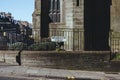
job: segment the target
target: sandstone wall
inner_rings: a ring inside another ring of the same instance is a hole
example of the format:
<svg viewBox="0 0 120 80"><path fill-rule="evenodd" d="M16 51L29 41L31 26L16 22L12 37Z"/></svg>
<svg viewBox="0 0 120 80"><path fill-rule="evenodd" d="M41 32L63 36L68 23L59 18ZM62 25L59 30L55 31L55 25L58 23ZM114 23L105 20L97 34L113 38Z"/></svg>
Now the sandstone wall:
<svg viewBox="0 0 120 80"><path fill-rule="evenodd" d="M112 0L111 13L111 27L113 30L117 32L120 31L120 0Z"/></svg>
<svg viewBox="0 0 120 80"><path fill-rule="evenodd" d="M70 69L89 70L97 70L108 71L119 72L120 70L120 61L109 61L110 59L110 52L108 51L87 51L79 52L81 51L77 52L63 51L58 52L54 51L22 51L20 56L21 60L21 65L24 66L34 66L39 67L56 68ZM18 56L19 51L0 51L0 61L3 62L8 63L14 65L18 65L18 63L16 61L16 56Z"/></svg>
<svg viewBox="0 0 120 80"><path fill-rule="evenodd" d="M23 51L21 54L21 61L22 65L27 66L25 65L30 66L45 67L52 68L56 68L71 69L78 69L93 70L104 70L105 68L109 63L110 55L109 51L103 52L104 51L99 52L101 51L97 51L93 52L95 51L87 52L88 51L82 52L68 52L70 51L66 52L67 51L60 52L52 51L48 52L44 51L46 52L42 51L41 52L37 51L31 51L33 52L27 51Z"/></svg>
<svg viewBox="0 0 120 80"><path fill-rule="evenodd" d="M17 56L19 51L0 51L0 62L10 63L11 64L18 65L18 63L16 61L16 56Z"/></svg>
<svg viewBox="0 0 120 80"><path fill-rule="evenodd" d="M35 42L40 42L41 38L40 36L41 24L41 0L35 0L35 9L32 15L33 19L32 17L33 25L33 37Z"/></svg>

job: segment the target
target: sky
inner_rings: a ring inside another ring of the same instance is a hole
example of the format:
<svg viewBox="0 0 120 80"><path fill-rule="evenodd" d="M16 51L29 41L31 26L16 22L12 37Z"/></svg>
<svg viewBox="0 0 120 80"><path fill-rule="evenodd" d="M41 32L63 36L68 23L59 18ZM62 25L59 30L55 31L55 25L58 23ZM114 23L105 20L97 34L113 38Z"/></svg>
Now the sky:
<svg viewBox="0 0 120 80"><path fill-rule="evenodd" d="M12 15L16 21L17 20L27 21L31 23L32 23L32 14L34 10L34 0L1 0L0 3L0 12L7 12L5 13L9 12L13 14Z"/></svg>

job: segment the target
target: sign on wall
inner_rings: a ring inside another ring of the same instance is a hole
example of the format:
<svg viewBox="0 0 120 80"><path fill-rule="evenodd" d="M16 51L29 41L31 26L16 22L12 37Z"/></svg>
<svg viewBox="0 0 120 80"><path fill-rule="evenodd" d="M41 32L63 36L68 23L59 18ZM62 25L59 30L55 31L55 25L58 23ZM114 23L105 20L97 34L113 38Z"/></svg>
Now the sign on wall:
<svg viewBox="0 0 120 80"><path fill-rule="evenodd" d="M64 36L52 36L51 39L51 41L56 42L65 42L66 41L66 37Z"/></svg>

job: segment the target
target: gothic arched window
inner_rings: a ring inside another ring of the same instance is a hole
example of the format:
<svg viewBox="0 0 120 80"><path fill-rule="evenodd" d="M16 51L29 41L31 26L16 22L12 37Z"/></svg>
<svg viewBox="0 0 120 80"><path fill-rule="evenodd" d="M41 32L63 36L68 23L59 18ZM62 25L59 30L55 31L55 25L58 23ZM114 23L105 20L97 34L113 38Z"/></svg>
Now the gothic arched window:
<svg viewBox="0 0 120 80"><path fill-rule="evenodd" d="M60 22L60 0L50 0L50 11L49 15L52 22Z"/></svg>

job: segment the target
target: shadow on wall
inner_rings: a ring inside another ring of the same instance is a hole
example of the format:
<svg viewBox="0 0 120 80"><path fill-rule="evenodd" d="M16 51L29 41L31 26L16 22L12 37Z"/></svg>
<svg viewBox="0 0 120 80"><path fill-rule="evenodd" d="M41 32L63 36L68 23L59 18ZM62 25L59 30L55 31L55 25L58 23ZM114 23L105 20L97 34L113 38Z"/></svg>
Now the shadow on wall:
<svg viewBox="0 0 120 80"><path fill-rule="evenodd" d="M42 38L50 36L49 35L49 24L51 21L49 17L50 4L50 0L41 0L41 36Z"/></svg>
<svg viewBox="0 0 120 80"><path fill-rule="evenodd" d="M83 0L85 1L84 3L85 7L84 12L84 19L85 31L84 35L85 33L85 50L109 50L109 43L108 45L109 41L108 43L109 38L110 22L110 10L111 0Z"/></svg>

